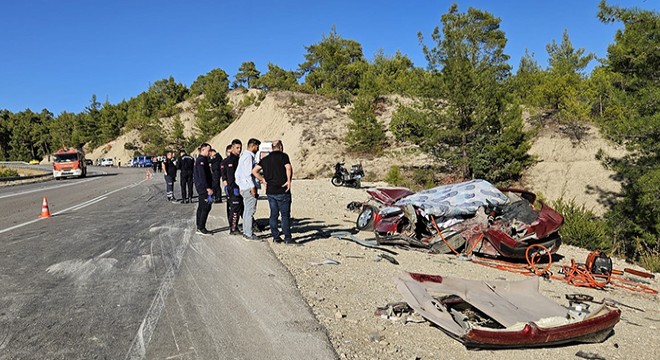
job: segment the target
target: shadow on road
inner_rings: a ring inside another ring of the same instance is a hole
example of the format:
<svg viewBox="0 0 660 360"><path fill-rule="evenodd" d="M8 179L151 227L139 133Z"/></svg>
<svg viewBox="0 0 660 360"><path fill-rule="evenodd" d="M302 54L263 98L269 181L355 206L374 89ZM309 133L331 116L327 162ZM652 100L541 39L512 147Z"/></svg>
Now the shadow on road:
<svg viewBox="0 0 660 360"><path fill-rule="evenodd" d="M99 173L93 172L95 173L88 173L86 177L89 178L101 177L116 176L119 174L115 173Z"/></svg>

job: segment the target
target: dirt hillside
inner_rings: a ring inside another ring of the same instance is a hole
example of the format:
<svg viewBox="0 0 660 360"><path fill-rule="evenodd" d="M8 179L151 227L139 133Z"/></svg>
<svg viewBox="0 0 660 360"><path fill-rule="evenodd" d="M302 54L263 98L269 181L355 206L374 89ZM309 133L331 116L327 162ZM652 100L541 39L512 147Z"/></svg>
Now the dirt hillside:
<svg viewBox="0 0 660 360"><path fill-rule="evenodd" d="M597 214L603 214L607 207L608 202L621 191L621 183L614 179L614 172L604 168L600 161L594 157L600 148L609 156L620 157L626 154L625 150L614 145L600 136L596 128L590 127L587 136L579 143L575 143L559 132L551 129L543 129L534 141L530 153L536 156L538 161L534 166L526 171L525 178L525 184L529 189L542 194L547 200L555 200L562 197L566 200L575 199L578 204L584 204L587 209L591 209Z"/></svg>
<svg viewBox="0 0 660 360"><path fill-rule="evenodd" d="M244 143L252 136L263 141L281 139L294 165L296 178L331 177L334 164L338 161L345 161L347 166L361 161L368 176L381 179L392 165L422 166L432 161L414 146L398 147L388 147L380 158L347 154L344 138L351 120L348 115L348 108L339 106L337 101L320 96L288 92L272 92L267 95L264 100L246 108L240 117L221 133L211 139L210 143L220 151L235 138L241 139ZM393 97L388 99L379 118L384 124L389 124L392 112L397 107L397 99ZM388 134L388 143L392 144L396 141Z"/></svg>

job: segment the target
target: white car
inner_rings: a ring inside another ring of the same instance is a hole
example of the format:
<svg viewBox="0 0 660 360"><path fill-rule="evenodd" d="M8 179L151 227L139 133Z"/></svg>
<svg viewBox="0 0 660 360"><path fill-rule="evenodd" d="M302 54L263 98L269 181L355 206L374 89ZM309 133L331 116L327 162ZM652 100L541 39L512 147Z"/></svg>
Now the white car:
<svg viewBox="0 0 660 360"><path fill-rule="evenodd" d="M112 167L114 165L113 160L112 158L102 158L100 164L100 166L108 166Z"/></svg>

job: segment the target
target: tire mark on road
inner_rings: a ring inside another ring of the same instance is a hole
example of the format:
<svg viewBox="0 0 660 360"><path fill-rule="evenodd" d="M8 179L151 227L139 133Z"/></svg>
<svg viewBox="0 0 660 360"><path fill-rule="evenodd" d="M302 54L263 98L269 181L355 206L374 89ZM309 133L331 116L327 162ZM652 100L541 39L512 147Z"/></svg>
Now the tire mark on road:
<svg viewBox="0 0 660 360"><path fill-rule="evenodd" d="M168 268L147 312L138 329L137 333L132 342L125 359L143 359L154 331L162 313L166 303L166 299L173 287L176 275L180 267L183 256L193 235L191 220L183 221L178 225L163 227L159 234L159 238L162 242L161 234L165 234L170 240L179 238L183 239L176 248L170 261L164 258L164 262ZM179 233L183 231L182 235Z"/></svg>

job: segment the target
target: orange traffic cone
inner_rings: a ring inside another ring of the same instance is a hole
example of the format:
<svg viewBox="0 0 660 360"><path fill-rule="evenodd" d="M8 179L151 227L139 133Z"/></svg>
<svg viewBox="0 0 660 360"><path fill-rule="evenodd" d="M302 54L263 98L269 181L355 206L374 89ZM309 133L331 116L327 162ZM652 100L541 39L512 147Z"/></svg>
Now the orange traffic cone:
<svg viewBox="0 0 660 360"><path fill-rule="evenodd" d="M146 180L150 180L151 178L151 173L149 169L147 169L146 172Z"/></svg>
<svg viewBox="0 0 660 360"><path fill-rule="evenodd" d="M47 199L44 195L42 206L41 216L40 214L39 218L48 218L52 216L49 210Z"/></svg>

